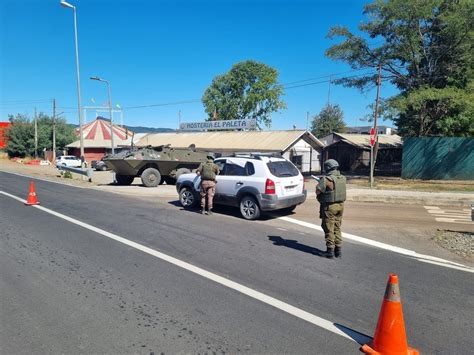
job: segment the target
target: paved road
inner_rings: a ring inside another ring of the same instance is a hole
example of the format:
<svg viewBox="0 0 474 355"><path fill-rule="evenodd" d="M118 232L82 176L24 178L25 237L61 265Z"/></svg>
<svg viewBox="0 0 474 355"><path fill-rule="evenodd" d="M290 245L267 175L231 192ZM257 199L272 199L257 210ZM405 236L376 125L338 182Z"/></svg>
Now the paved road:
<svg viewBox="0 0 474 355"><path fill-rule="evenodd" d="M0 319L0 353L156 353L197 352L299 353L343 354L359 352L357 343L206 278L33 207L28 207L0 193ZM42 206L206 270L322 318L365 334L371 334L374 329L388 273L395 272L400 275L402 297L410 344L425 353L469 353L474 345L472 338L474 299L473 274L429 264L391 252L353 243L346 243L344 257L341 261L326 260L310 253L316 248L323 248L323 240L290 226L282 232L279 221L248 222L228 215L205 216L182 210L166 202L132 199L125 196L37 181L36 186ZM29 179L0 172L0 190L25 198Z"/></svg>

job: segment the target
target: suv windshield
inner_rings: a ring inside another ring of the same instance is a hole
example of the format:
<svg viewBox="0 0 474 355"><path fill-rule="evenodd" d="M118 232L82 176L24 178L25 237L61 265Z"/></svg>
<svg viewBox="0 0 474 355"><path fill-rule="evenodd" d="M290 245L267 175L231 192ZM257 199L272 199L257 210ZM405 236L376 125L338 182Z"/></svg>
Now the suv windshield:
<svg viewBox="0 0 474 355"><path fill-rule="evenodd" d="M291 163L287 161L281 160L283 161L272 161L268 163L267 164L267 168L268 167L272 175L276 176L277 177L291 177L298 176L299 172L297 168Z"/></svg>

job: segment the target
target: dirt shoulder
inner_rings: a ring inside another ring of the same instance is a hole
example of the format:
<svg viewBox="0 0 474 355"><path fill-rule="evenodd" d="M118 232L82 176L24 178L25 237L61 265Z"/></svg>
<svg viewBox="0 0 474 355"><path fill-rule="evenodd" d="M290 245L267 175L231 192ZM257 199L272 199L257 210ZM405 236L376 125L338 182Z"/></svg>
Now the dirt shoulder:
<svg viewBox="0 0 474 355"><path fill-rule="evenodd" d="M444 180L440 181L434 180L407 180L399 178L375 178L375 183L374 188L377 190L405 190L412 191L435 192L457 192L474 193L474 181L463 180L458 181L454 180ZM358 188L370 188L368 179L364 177L349 177L348 180L351 185Z"/></svg>

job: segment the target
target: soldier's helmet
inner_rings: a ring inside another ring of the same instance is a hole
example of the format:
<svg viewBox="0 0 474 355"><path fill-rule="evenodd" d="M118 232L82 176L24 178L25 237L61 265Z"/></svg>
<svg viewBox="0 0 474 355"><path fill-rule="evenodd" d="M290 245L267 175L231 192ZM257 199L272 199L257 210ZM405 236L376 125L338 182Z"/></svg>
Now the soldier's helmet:
<svg viewBox="0 0 474 355"><path fill-rule="evenodd" d="M330 171L335 169L339 167L339 163L335 160L334 159L330 159L324 162L324 170L326 171Z"/></svg>
<svg viewBox="0 0 474 355"><path fill-rule="evenodd" d="M207 160L213 162L214 160L214 156L211 155L207 155Z"/></svg>

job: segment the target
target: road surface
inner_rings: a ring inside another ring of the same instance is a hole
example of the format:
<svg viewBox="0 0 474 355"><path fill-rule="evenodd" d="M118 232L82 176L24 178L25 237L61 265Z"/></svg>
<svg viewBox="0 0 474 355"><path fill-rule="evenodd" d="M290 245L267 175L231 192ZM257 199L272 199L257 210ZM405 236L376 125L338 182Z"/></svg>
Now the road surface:
<svg viewBox="0 0 474 355"><path fill-rule="evenodd" d="M472 339L474 299L473 273L423 262L411 257L363 244L347 241L342 260L328 260L314 255L313 251L324 248L323 239L290 224L282 228L283 220L250 222L224 214L206 216L183 210L165 201L131 199L125 196L36 180L36 190L43 209L27 206L11 196L26 198L29 179L5 173L0 174L0 221L0 319L0 353L114 353L238 353L356 354L364 336L359 334L373 334L388 275L392 271L399 275L402 299L409 343L424 353L470 353L474 344Z"/></svg>

